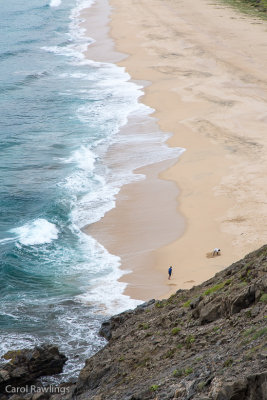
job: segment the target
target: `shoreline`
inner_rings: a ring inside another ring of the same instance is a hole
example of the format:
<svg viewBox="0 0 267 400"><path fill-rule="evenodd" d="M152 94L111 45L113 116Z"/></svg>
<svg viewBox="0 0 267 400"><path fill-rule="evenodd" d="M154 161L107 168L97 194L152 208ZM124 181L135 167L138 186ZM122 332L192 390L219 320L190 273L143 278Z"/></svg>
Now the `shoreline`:
<svg viewBox="0 0 267 400"><path fill-rule="evenodd" d="M116 197L116 207L107 212L102 220L84 227L83 231L92 236L112 254L120 256L121 262L120 268L124 274L118 281L128 283L124 293L134 299L143 300L150 300L157 292L161 297L166 291L166 285L162 277L162 273L154 269L156 249L173 241L182 234L184 227L183 217L178 214L176 210L177 206L176 201L178 194L178 186L173 182L160 179L159 175L171 165L175 163L178 157L171 159L152 163L133 169L134 176L143 175L145 179L127 183L122 186L119 193ZM89 47L86 56L96 61L113 62L127 58L126 54L118 52L113 49L114 43L110 36L108 23L110 10L107 0L101 0L96 3L83 14L87 21L82 27L87 27L90 20L90 29L87 28L87 35L92 36L96 39L95 43ZM116 137L125 138L125 144L116 141L109 148L105 158L105 163L110 168L115 171L121 167L118 155L124 154L124 158L130 158L138 156L139 148L135 149L133 144L127 142L127 138L131 135L149 136L159 134L162 138L164 133L159 130L156 119L149 114L144 116L129 115L127 124L121 127ZM150 84L148 80L142 81L130 78L131 82L142 86L142 90ZM144 142L140 156L147 151L151 151L151 144ZM95 38L94 31L94 26L104 26ZM159 215L159 203L165 211ZM162 145L158 144L159 152ZM157 196L157 202L153 201ZM102 54L102 49L106 50ZM159 197L158 192L162 193Z"/></svg>
<svg viewBox="0 0 267 400"><path fill-rule="evenodd" d="M266 34L264 22L257 22L221 5L212 5L204 0L200 0L196 12L192 0L177 5L173 0L162 3L156 0L142 1L137 4L131 0L126 5L117 0L111 0L112 10L110 25L110 35L115 42L115 47L123 56L115 61L130 73L133 80L151 81L140 101L156 110L154 116L162 132L172 132L173 136L168 141L169 145L187 149L175 165L159 173L159 178L164 182L174 181L179 188L178 208L186 221L185 233L176 240L172 239L153 251L131 274L122 276L121 280L130 284L125 292L135 298L167 297L179 288L189 288L211 277L216 273L266 242L267 238L263 215L267 212L265 201L264 168L267 164L265 149L267 142L264 136L266 115L264 106L267 101L265 89L267 77L263 67L267 65L267 59L262 54ZM101 243L111 252L121 256L120 249L106 239L118 221L131 213L129 209L122 213L123 206L131 196L131 188L127 184L118 195L116 208L112 210L98 223L94 224L93 237L100 231ZM205 255L215 247L222 248L222 256L210 259ZM143 234L139 223L133 224L131 237ZM175 265L173 279L167 282L167 269L169 264ZM146 297L147 290L140 280L148 280L154 295ZM116 242L125 241L124 232L116 228ZM245 40L240 43L240 32L244 33ZM108 219L110 228L109 234L105 231ZM130 269L123 261L122 268ZM125 196L125 189L130 195ZM145 270L147 275L141 276Z"/></svg>
<svg viewBox="0 0 267 400"><path fill-rule="evenodd" d="M166 292L166 283L161 271L156 271L154 267L155 261L155 253L158 248L172 242L182 235L184 228L183 216L177 213L177 204L176 200L179 190L175 182L161 179L159 175L177 161L178 156L166 160L155 162L133 169L133 175L144 175L145 179L127 183L122 186L119 193L116 197L116 207L107 212L102 220L84 227L83 231L92 236L112 254L120 256L123 276L118 280L127 284L124 294L139 300L149 300L157 294L162 297ZM86 28L87 36L92 36L95 40L85 53L87 58L102 62L114 62L118 65L120 61L128 57L125 53L114 50L114 42L109 33L109 16L111 12L108 0L100 0L81 14L86 20L81 27ZM152 134L161 136L161 140L166 133L161 132L156 119L152 115L153 111L151 108L151 114L144 116L129 115L127 124L121 127L115 137L125 138L126 144L118 142L111 145L105 157L105 164L113 170L119 168L118 154L124 154L124 158L130 158L136 156L139 150L133 149L127 141L128 135L141 135L148 137ZM142 87L142 92L150 84L149 80L136 80L131 77L130 81ZM140 158L147 151L151 151L151 147L144 142ZM183 150L178 147L179 158ZM97 25L98 32L95 36L94 29ZM157 147L161 151L161 143Z"/></svg>

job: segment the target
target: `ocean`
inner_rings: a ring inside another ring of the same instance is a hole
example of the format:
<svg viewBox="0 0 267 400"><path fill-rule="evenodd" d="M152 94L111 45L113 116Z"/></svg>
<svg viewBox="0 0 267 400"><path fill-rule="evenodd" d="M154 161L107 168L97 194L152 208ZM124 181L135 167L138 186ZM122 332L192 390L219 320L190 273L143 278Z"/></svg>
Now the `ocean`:
<svg viewBox="0 0 267 400"><path fill-rule="evenodd" d="M86 359L101 348L106 342L97 335L101 322L108 316L136 306L140 302L123 294L126 284L117 281L124 274L120 269L120 257L111 254L97 241L83 232L82 228L101 219L107 211L115 207L115 198L123 184L146 178L142 175L133 173L135 168L169 159L177 159L182 149L169 148L165 143L169 135L154 131L138 134L120 135L120 128L126 125L129 118L139 119L142 124L151 118L152 109L139 102L139 98L143 93L143 85L132 82L123 68L111 63L93 61L85 58L84 52L95 40L87 37L81 26L83 9L93 6L93 0L14 0L2 3L0 17L1 32L0 39L0 103L1 107L0 128L0 288L1 292L0 313L0 355L11 349L30 347L44 343L55 343L69 359L63 372L55 381L65 380L77 376ZM120 164L113 169L104 161L111 145L121 142L132 149L132 157L117 154Z"/></svg>

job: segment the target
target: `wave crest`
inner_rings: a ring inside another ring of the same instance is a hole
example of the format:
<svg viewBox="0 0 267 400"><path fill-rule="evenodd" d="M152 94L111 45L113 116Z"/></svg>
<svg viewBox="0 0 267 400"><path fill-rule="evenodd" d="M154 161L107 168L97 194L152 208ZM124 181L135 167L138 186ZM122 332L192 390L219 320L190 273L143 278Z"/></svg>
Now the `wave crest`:
<svg viewBox="0 0 267 400"><path fill-rule="evenodd" d="M49 6L53 8L60 6L61 2L61 0L51 0Z"/></svg>
<svg viewBox="0 0 267 400"><path fill-rule="evenodd" d="M56 226L45 219L39 218L20 227L10 230L10 232L17 235L17 240L22 244L28 246L49 243L58 238L58 230Z"/></svg>

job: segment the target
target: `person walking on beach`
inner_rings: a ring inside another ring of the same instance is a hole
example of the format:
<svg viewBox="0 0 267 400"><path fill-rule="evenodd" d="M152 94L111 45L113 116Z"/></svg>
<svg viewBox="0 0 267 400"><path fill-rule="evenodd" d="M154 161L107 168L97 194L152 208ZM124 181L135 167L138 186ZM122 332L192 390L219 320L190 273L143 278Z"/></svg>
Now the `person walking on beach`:
<svg viewBox="0 0 267 400"><path fill-rule="evenodd" d="M168 279L170 280L171 279L172 271L172 266L170 266L168 270Z"/></svg>
<svg viewBox="0 0 267 400"><path fill-rule="evenodd" d="M220 251L222 251L218 248L214 248L212 256L213 254L213 257L216 256L220 255Z"/></svg>

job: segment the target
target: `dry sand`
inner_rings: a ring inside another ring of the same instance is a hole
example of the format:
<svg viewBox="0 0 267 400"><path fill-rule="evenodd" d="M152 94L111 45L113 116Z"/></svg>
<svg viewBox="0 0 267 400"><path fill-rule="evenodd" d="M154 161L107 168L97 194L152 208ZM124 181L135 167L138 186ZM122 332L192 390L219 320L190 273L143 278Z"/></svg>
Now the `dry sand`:
<svg viewBox="0 0 267 400"><path fill-rule="evenodd" d="M134 271L121 279L129 283L126 293L136 298L165 297L179 288L188 288L203 281L249 252L267 242L267 233L265 217L267 213L267 187L266 183L267 149L267 24L253 17L245 16L219 3L202 0L111 0L112 9L110 31L116 45L116 51L130 55L119 62L130 74L133 79L151 81L141 101L157 110L154 115L162 131L174 133L168 144L187 149L174 166L158 165L145 169L148 179L139 183L124 186L117 200L117 207L88 230L111 252L122 257L122 267ZM215 247L221 247L221 256L212 258L206 255ZM167 280L167 269L171 263L174 268L172 281ZM108 10L106 2L99 0L105 10L108 22ZM96 60L101 50L96 50Z"/></svg>

